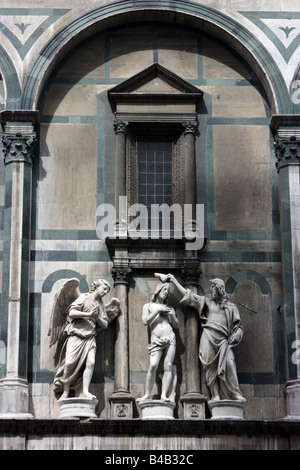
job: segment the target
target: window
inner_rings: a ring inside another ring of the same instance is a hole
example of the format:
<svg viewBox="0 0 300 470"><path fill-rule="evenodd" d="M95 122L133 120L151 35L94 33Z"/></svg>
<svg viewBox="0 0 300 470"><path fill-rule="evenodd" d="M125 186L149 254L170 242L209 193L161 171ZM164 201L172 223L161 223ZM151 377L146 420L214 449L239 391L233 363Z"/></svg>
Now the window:
<svg viewBox="0 0 300 470"><path fill-rule="evenodd" d="M138 214L142 232L151 229L151 233L145 235L152 238L152 229L160 231L159 237L167 239L167 229L173 231L170 237L178 239L177 234L184 227L183 220L184 203L195 206L195 130L197 126L197 102L202 98L203 92L158 64L154 64L148 68L108 91L108 95L115 117L114 127L116 135L115 198L115 203L117 208L120 195L126 197L127 204L126 225L134 231L137 216L134 212L135 205L139 203L143 213ZM168 212L160 209L163 205L168 208ZM153 92L153 80L157 86Z"/></svg>
<svg viewBox="0 0 300 470"><path fill-rule="evenodd" d="M161 227L161 222L162 212L156 213L150 209L155 205L167 204L171 206L173 202L172 179L173 142L169 137L160 138L157 136L149 140L149 138L138 137L136 142L137 154L138 191L138 202L147 208L148 222L152 224L156 227ZM159 220L154 220L158 217Z"/></svg>

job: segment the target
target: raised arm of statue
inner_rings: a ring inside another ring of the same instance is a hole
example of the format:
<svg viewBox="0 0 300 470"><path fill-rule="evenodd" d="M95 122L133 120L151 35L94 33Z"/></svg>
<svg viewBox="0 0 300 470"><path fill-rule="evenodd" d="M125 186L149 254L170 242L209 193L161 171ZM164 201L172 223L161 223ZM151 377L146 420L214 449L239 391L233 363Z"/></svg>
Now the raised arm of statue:
<svg viewBox="0 0 300 470"><path fill-rule="evenodd" d="M170 273L166 275L165 274L155 273L155 277L159 278L161 281L162 282L171 282L178 290L183 297L185 295L187 291L177 280L174 276L175 275L170 274Z"/></svg>

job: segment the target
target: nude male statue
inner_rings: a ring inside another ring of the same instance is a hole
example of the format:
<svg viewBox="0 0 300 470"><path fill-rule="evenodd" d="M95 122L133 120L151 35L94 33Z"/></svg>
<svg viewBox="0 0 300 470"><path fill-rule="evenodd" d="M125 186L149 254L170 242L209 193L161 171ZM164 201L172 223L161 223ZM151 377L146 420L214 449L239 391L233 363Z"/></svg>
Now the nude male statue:
<svg viewBox="0 0 300 470"><path fill-rule="evenodd" d="M167 305L167 301L170 289L169 284L162 283L158 285L153 295L151 302L144 305L142 313L142 320L144 325L149 325L151 337L149 346L148 347L150 359L150 363L146 379L145 394L140 400L150 399L155 379L158 366L162 357L164 357L164 368L162 380L162 387L161 400L174 401L174 380L177 380L174 376L174 368L173 364L176 350L176 340L173 328L178 328L179 324L174 309Z"/></svg>

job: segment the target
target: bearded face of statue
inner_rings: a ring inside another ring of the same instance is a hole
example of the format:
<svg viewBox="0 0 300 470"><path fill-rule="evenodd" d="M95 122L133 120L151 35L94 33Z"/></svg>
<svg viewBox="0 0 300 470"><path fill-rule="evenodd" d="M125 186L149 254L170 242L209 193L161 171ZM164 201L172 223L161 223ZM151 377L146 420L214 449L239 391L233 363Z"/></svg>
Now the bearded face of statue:
<svg viewBox="0 0 300 470"><path fill-rule="evenodd" d="M218 302L222 302L227 296L226 297L225 287L223 281L216 279L210 281L211 289L211 294L213 299Z"/></svg>

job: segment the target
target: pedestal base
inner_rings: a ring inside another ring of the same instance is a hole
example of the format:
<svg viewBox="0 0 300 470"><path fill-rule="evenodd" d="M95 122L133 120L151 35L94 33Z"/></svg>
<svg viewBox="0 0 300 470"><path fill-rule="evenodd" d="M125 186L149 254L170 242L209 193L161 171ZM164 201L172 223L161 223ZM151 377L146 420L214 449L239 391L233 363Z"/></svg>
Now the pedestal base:
<svg viewBox="0 0 300 470"><path fill-rule="evenodd" d="M141 411L141 419L164 419L162 420L170 419L174 419L173 415L176 403L162 400L157 400L149 399L140 401L138 398L136 401L138 407Z"/></svg>
<svg viewBox="0 0 300 470"><path fill-rule="evenodd" d="M30 413L28 411L29 406L28 391L28 387L27 380L20 378L4 378L0 380L0 418L3 419L23 418L26 419L35 417Z"/></svg>
<svg viewBox="0 0 300 470"><path fill-rule="evenodd" d="M132 418L133 416L133 406L134 398L129 392L125 391L117 391L110 395L109 399L111 410L111 418L117 419Z"/></svg>
<svg viewBox="0 0 300 470"><path fill-rule="evenodd" d="M184 419L205 419L205 401L208 399L204 395L194 392L184 394L181 398L181 401L183 405L183 411Z"/></svg>
<svg viewBox="0 0 300 470"><path fill-rule="evenodd" d="M97 418L95 411L96 405L98 404L98 400L96 398L88 399L90 398L71 397L73 398L68 398L61 400L57 400L60 407L60 412L59 419L82 418Z"/></svg>
<svg viewBox="0 0 300 470"><path fill-rule="evenodd" d="M285 390L287 416L283 419L288 420L300 420L300 379L296 379L287 382Z"/></svg>
<svg viewBox="0 0 300 470"><path fill-rule="evenodd" d="M209 401L208 404L212 415L211 419L228 419L239 420L244 419L244 401L232 400L221 400L217 401Z"/></svg>

